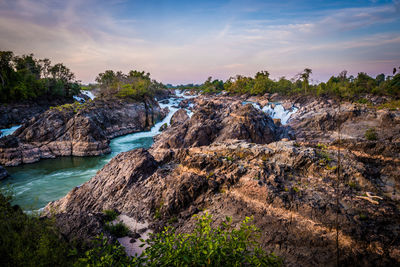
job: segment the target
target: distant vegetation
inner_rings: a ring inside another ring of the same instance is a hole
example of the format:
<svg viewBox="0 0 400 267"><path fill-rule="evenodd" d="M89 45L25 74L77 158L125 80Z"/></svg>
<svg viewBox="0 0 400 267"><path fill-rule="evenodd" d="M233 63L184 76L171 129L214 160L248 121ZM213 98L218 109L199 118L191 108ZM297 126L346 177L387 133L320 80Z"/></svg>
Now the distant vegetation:
<svg viewBox="0 0 400 267"><path fill-rule="evenodd" d="M284 77L277 80L270 79L268 71L261 71L256 73L255 77L248 77L240 75L230 78L224 82L221 80L214 80L210 76L202 85L192 85L192 89L205 94L210 94L219 93L224 90L230 94L240 94L261 95L267 93L278 93L284 95L309 95L320 96L324 95L349 99L359 98L363 94L383 95L400 98L400 73L396 74L397 69L393 69L393 75L385 76L385 74L380 74L374 78L369 76L365 73L361 72L355 77L351 75L348 76L347 71L343 71L337 76L333 76L325 83L311 84L311 80L312 70L307 68L293 78L289 80ZM190 85L176 87L180 89L189 89Z"/></svg>
<svg viewBox="0 0 400 267"><path fill-rule="evenodd" d="M80 87L75 79L75 75L64 65L60 63L52 65L49 59L36 59L33 54L19 56L15 56L12 51L0 51L0 102L6 103L9 102L34 99L41 97L53 98L60 97L71 97L79 92Z"/></svg>
<svg viewBox="0 0 400 267"><path fill-rule="evenodd" d="M160 93L168 87L150 78L150 73L146 73L142 71L131 70L128 74L125 74L120 71L115 72L111 70L108 70L103 73L101 73L97 76L96 81L100 88L100 93L102 97L109 96L116 96L122 98L142 99L147 96L152 97Z"/></svg>

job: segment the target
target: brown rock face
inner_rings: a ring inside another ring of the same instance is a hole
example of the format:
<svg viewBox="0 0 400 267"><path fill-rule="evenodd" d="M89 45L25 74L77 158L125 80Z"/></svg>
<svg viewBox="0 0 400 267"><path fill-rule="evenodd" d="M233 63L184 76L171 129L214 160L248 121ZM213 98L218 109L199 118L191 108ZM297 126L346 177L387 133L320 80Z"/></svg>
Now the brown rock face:
<svg viewBox="0 0 400 267"><path fill-rule="evenodd" d="M148 100L141 103L131 103L113 99L108 101L98 100L84 104L82 108L78 109L67 108L50 110L32 119L21 127L11 136L0 139L0 163L9 166L15 166L24 163L30 163L35 162L43 158L53 158L59 156L88 156L99 155L110 152L109 143L109 139L125 134L147 130L158 120L162 119L166 115L166 111L161 110L156 102Z"/></svg>
<svg viewBox="0 0 400 267"><path fill-rule="evenodd" d="M156 138L155 148L177 148L203 146L213 143L231 139L244 140L255 143L269 143L285 137L289 137L288 129L283 127L276 126L271 118L263 112L254 108L251 104L245 105L228 103L224 103L220 101L199 101L199 106L191 118L185 118L181 119L181 123L172 125L161 135ZM180 117L184 110L175 115Z"/></svg>
<svg viewBox="0 0 400 267"><path fill-rule="evenodd" d="M174 123L181 124L185 122L185 121L189 119L189 117L185 109L180 109L176 112L175 112L170 121L170 124L176 124Z"/></svg>
<svg viewBox="0 0 400 267"><path fill-rule="evenodd" d="M261 229L260 241L264 249L282 257L286 266L336 266L336 217L338 222L340 264L344 266L398 266L400 262L400 198L397 194L400 190L400 162L394 153L399 148L384 139L386 145L380 145L375 141L367 142L356 139L348 139L339 144L332 142L317 146L315 142L323 142L327 136L318 134L321 130L320 125L329 131L335 131L327 120L321 124L313 123L311 118L305 117L309 123L304 125L303 131L317 131L313 140L310 134L305 134L297 141L275 141L281 136L279 129L273 122L251 106L223 100L199 99L197 103L198 108L191 118L170 127L157 137L157 141L150 150L139 149L120 154L113 159L88 182L74 189L63 198L48 205L45 212L56 211L59 225L66 228L65 233L69 236L81 235L90 237L102 229L90 215L99 213L106 209L115 209L138 220L150 223L150 227L157 231L172 221L178 232L189 232L196 226L192 214L210 212L218 225L227 216L232 216L236 225L247 216L254 216L254 224ZM341 163L339 184L337 178L337 145L341 145ZM362 125L362 117L352 115L356 122ZM86 220L90 226L85 228ZM297 133L302 134L298 126Z"/></svg>
<svg viewBox="0 0 400 267"><path fill-rule="evenodd" d="M336 196L335 192L336 178L335 169L321 164L321 157L317 149L309 147L298 147L293 141L265 144L252 144L242 141L214 144L207 146L168 150L173 155L159 162L146 150L141 149L119 154L94 177L82 186L73 190L61 200L48 204L47 210L53 209L65 220L76 220L80 214L97 213L107 209L114 209L142 221L151 222L154 229L158 229L164 225L172 218L179 218L174 226L180 233L194 228L193 214L206 209L219 223L227 216L233 216L237 223L246 216L254 216L254 224L261 229L261 241L265 249L283 257L287 265L324 266L335 266L335 240ZM343 170L343 179L340 184L340 195L339 232L341 264L350 265L384 266L399 263L400 259L395 252L399 247L400 240L395 238L400 235L398 222L400 218L399 208L386 196L376 204L357 197L367 191L375 195L382 196L378 183L365 174L367 168L350 153L344 155ZM349 186L349 180L357 176L357 187ZM328 150L328 154L333 158L335 151ZM336 164L334 159L330 165Z"/></svg>

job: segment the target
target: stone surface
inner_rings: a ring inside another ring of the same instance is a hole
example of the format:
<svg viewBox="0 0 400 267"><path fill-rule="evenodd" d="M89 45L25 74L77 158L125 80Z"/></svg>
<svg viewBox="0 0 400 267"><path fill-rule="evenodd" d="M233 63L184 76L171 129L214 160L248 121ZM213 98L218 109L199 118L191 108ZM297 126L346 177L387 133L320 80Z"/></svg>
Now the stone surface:
<svg viewBox="0 0 400 267"><path fill-rule="evenodd" d="M32 118L42 113L47 110L52 106L56 106L61 104L70 103L74 101L72 98L63 98L50 100L44 99L38 99L34 101L27 101L22 103L18 103L0 104L0 129L7 128L16 125L22 124L28 121Z"/></svg>
<svg viewBox="0 0 400 267"><path fill-rule="evenodd" d="M154 147L159 148L176 148L200 146L208 145L214 142L219 142L231 139L244 140L255 143L269 143L289 136L288 128L276 126L269 116L260 110L255 108L250 104L245 105L235 102L227 102L222 99L217 99L213 101L205 100L201 100L197 102L198 107L190 119L185 117L183 122L178 124L172 124L163 134L156 137ZM180 116L185 111L180 111L176 116Z"/></svg>
<svg viewBox="0 0 400 267"><path fill-rule="evenodd" d="M306 102L290 125L298 136L297 140L289 140L279 131L287 127L278 127L272 120L250 105L241 105L242 99L227 97L202 98L195 100L197 108L191 118L176 122L156 138L156 142L149 150L138 149L117 155L88 182L70 192L63 198L48 205L44 212L55 212L60 218L60 227L67 225L66 234L71 238L78 234L89 238L101 230L102 224L89 223L90 227L85 226L88 214L97 214L106 209L114 209L141 222L149 222L149 227L156 232L173 221L172 225L179 232L190 232L195 226L194 214L211 213L217 225L227 216L233 217L233 224L237 225L247 216L254 216L253 222L261 231L260 245L267 251L282 257L286 266L336 266L336 219L339 227L340 264L344 266L398 266L400 262L400 198L398 194L400 190L400 163L398 153L400 146L396 143L397 133L378 129L379 141L366 141L361 135L363 129L343 130L348 135L339 142L334 137L336 124L332 119L340 120L345 128L346 124L355 123L356 127L382 122L389 123L393 129L397 129L397 114L390 111L359 110L349 103L342 106L344 113L336 115L332 112L335 101L319 103ZM339 145L341 166L339 183L337 179Z"/></svg>

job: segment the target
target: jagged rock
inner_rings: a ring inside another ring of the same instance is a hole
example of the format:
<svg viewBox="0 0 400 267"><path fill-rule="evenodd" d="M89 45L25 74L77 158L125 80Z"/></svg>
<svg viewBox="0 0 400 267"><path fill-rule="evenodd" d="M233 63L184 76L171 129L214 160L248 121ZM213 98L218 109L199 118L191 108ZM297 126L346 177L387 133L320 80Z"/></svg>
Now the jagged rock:
<svg viewBox="0 0 400 267"><path fill-rule="evenodd" d="M290 102L283 102L282 105L285 110L288 110L292 108L293 106L294 105Z"/></svg>
<svg viewBox="0 0 400 267"><path fill-rule="evenodd" d="M5 168L1 166L0 167L0 180L2 180L9 176L9 175Z"/></svg>
<svg viewBox="0 0 400 267"><path fill-rule="evenodd" d="M110 152L109 141L112 138L130 133L149 130L155 122L165 117L167 110L161 110L157 103L151 100L147 100L143 102L128 102L121 100L110 99L112 100L97 100L80 106L56 108L49 110L37 117L32 119L19 128L12 136L8 136L0 139L0 163L9 166L15 166L24 163L30 163L35 162L43 158L53 158L59 156L91 156L104 154Z"/></svg>
<svg viewBox="0 0 400 267"><path fill-rule="evenodd" d="M51 107L67 103L71 103L74 101L73 98L61 98L49 100L45 98L40 98L34 101L28 101L21 103L10 103L6 105L2 104L0 106L0 129L8 128L14 125L18 125L24 123L28 121L32 118L42 113Z"/></svg>
<svg viewBox="0 0 400 267"><path fill-rule="evenodd" d="M171 118L170 123L171 125L176 123L180 124L185 122L185 121L189 119L189 115L188 117L186 110L182 108L183 109L180 109L176 112L174 114Z"/></svg>
<svg viewBox="0 0 400 267"><path fill-rule="evenodd" d="M214 142L219 142L230 139L245 140L249 142L260 143L269 143L285 137L289 137L286 128L276 126L271 118L266 114L260 110L255 108L250 104L244 106L239 103L227 103L221 100L212 101L204 100L197 103L199 106L191 118L178 125L173 125L162 135L155 137L155 147L162 148L178 148L209 145Z"/></svg>
<svg viewBox="0 0 400 267"><path fill-rule="evenodd" d="M79 214L95 213L108 209L115 209L140 221L150 222L152 230L162 229L171 217L180 218L174 225L178 232L190 231L195 227L195 220L190 216L203 210L212 214L218 223L228 216L233 216L235 225L246 216L253 216L255 225L261 229L261 241L264 248L283 257L287 265L295 265L301 262L306 266L325 266L335 262L336 232L333 226L336 219L336 174L334 169L321 165L318 149L297 145L292 141L283 141L266 144L254 144L243 141L229 141L206 146L176 149L169 149L173 156L158 163L147 150L140 149L119 154L87 183L73 190L62 199L51 203L47 206L46 211L52 210L71 220L79 220ZM369 265L378 266L397 265L400 260L394 252L400 245L399 209L388 199L383 196L378 205L354 197L366 191L382 197L376 182L370 177L364 176L365 168L351 153L343 155L343 179L340 183L340 212L338 217L340 226L340 259L342 265ZM346 179L357 177L359 181L365 180L365 185L361 185L356 189L351 188ZM151 148L151 153L162 153L161 149ZM333 159L336 151L327 150ZM334 159L328 164L335 165Z"/></svg>
<svg viewBox="0 0 400 267"><path fill-rule="evenodd" d="M210 212L218 225L227 216L233 217L233 225L237 226L246 216L254 216L253 223L260 229L262 248L282 257L287 266L333 266L336 262L336 219L339 226L340 266L396 266L400 264L400 211L399 182L400 165L398 153L400 145L394 141L398 133L380 133L381 142L366 142L362 139L348 138L339 142L325 143L325 146L316 144L324 141L327 136L334 134L335 124L330 119L337 118L346 126L353 122L358 126L364 123L388 123L396 131L397 113L365 111L348 106L340 116L333 113L335 102L318 102L310 101L300 111L292 125L300 138L290 142L284 134L288 134L287 127L277 127L270 118L250 105L244 105L236 98L222 98L214 97L195 100L198 107L192 117L170 127L158 136L150 150L139 149L120 154L113 159L88 182L70 192L63 198L48 205L44 211L48 214L54 210L61 218L60 228L83 216L82 221L76 224L84 226L87 214L97 214L106 209L115 209L139 221L150 223L150 228L158 232L173 218L179 218L173 225L178 233L192 231L196 222L192 215ZM341 152L340 180L337 180L337 148L340 144ZM89 232L96 233L101 230L101 226L94 223ZM365 195L378 196L372 202L361 197ZM77 231L65 231L73 238ZM88 236L93 234L77 233Z"/></svg>
<svg viewBox="0 0 400 267"><path fill-rule="evenodd" d="M168 99L164 99L164 100L159 101L159 103L165 104L169 104L169 100Z"/></svg>
<svg viewBox="0 0 400 267"><path fill-rule="evenodd" d="M188 108L190 103L194 100L191 99L183 99L179 104L179 106L178 104L179 108Z"/></svg>

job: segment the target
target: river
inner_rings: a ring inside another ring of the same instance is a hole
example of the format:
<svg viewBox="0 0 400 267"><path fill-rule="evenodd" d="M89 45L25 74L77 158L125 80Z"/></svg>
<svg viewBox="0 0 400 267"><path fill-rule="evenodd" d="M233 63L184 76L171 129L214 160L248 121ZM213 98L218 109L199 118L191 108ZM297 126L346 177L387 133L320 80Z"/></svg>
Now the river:
<svg viewBox="0 0 400 267"><path fill-rule="evenodd" d="M154 136L160 133L159 129L165 123L169 124L172 115L178 110L177 106L183 98L170 98L168 104L159 103L161 108L168 107L170 111L164 119L153 126L150 131L130 134L112 139L110 145L112 152L108 155L88 157L61 157L54 159L44 159L36 163L29 164L25 164L15 167L6 167L11 176L0 182L0 187L7 190L10 189L14 192L13 204L18 204L25 210L35 210L43 208L48 202L56 200L64 196L73 188L82 184L90 179L99 170L115 156L120 153L124 152L137 148L148 148L152 145ZM185 98L190 98L178 92L177 96ZM18 127L14 127L6 133L9 134Z"/></svg>
<svg viewBox="0 0 400 267"><path fill-rule="evenodd" d="M168 115L161 121L156 123L149 131L130 134L112 139L110 145L112 152L108 155L88 157L61 157L54 159L45 159L35 163L29 164L25 164L15 167L6 167L11 176L0 182L0 188L5 189L11 189L14 193L13 204L18 204L25 210L37 210L43 208L48 202L56 200L66 195L71 189L84 183L92 177L107 163L117 154L137 148L149 148L153 143L153 137L158 134L161 126L165 123L169 124L172 115L178 110L177 106L183 98L190 98L195 96L186 96L181 92L177 91L177 97L170 98L168 104L159 103L162 108L168 107L170 111ZM262 110L268 113L274 118L280 118L285 125L292 112L293 113L298 109L293 108L287 112L278 102L273 109L270 105L265 106ZM9 134L16 130L18 126L8 129L3 133ZM190 117L192 112L187 110ZM260 109L258 105L251 103Z"/></svg>

